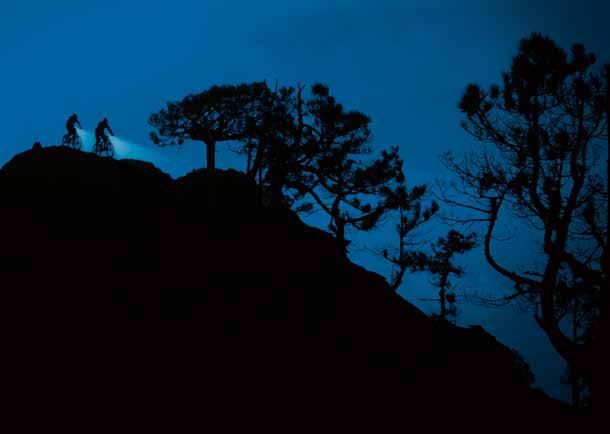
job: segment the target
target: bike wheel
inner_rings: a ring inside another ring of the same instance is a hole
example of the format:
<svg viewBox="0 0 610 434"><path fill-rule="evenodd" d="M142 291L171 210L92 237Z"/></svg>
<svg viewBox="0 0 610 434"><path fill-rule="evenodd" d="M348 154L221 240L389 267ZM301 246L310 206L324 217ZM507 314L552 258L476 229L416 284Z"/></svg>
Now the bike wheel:
<svg viewBox="0 0 610 434"><path fill-rule="evenodd" d="M70 138L69 134L65 134L62 138L61 145L64 146L68 146L70 143Z"/></svg>
<svg viewBox="0 0 610 434"><path fill-rule="evenodd" d="M111 158L114 156L114 149L113 145L109 143L106 148L105 147L104 153L106 157Z"/></svg>
<svg viewBox="0 0 610 434"><path fill-rule="evenodd" d="M72 142L72 148L76 150L80 150L82 146L82 140L80 136L76 135L76 136Z"/></svg>

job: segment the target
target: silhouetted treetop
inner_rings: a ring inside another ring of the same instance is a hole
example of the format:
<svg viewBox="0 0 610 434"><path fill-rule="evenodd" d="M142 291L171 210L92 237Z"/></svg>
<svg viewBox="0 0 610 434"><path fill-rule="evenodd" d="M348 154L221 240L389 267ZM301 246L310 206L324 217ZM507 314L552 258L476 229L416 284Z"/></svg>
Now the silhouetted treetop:
<svg viewBox="0 0 610 434"><path fill-rule="evenodd" d="M406 271L424 271L428 266L430 259L429 255L422 251L422 244L417 239L417 230L435 216L439 210L438 203L433 200L428 205L424 203L427 190L427 185L418 185L408 190L403 176L399 182L397 187L386 194L386 204L394 216L395 232L398 240L397 245L390 250L386 248L380 252L384 259L390 263L392 267L389 279L392 290L397 291L402 284Z"/></svg>
<svg viewBox="0 0 610 434"><path fill-rule="evenodd" d="M465 235L456 230L452 229L445 236L439 238L432 246L433 253L428 262L428 270L438 278L431 284L439 288L440 318L445 320L452 316L455 323L457 315L456 301L457 300L455 291L451 291L453 284L450 279L452 275L458 277L463 276L464 272L463 268L456 264L453 257L458 254L463 254L475 247L477 242L476 234L472 233Z"/></svg>
<svg viewBox="0 0 610 434"><path fill-rule="evenodd" d="M183 143L185 139L200 141L206 143L208 169L215 169L215 147L218 142L232 142L240 144L235 151L247 157L246 170L248 175L257 181L264 197L276 206L292 206L299 211L310 211L316 206L330 216L329 227L342 245L347 246L346 229L371 230L391 206L386 199L394 187L403 180L402 163L396 147L381 152L377 158L372 157L370 118L362 112L345 109L322 83L311 86L281 87L272 91L263 81L248 84L221 86L214 86L203 92L188 96L178 102L167 103L167 107L150 116L150 124L158 130L150 134L154 142L162 146Z"/></svg>
<svg viewBox="0 0 610 434"><path fill-rule="evenodd" d="M253 83L249 84L214 86L203 92L186 96L180 101L167 103L165 108L150 116L149 123L158 130L150 134L153 142L161 146L183 144L184 140L191 140L205 142L207 150L207 163L208 169L215 170L215 144L220 142L241 140L244 136L246 116L254 111L252 106L257 102L257 98L267 90L265 83Z"/></svg>
<svg viewBox="0 0 610 434"><path fill-rule="evenodd" d="M445 201L476 213L469 222L481 222L485 225L484 250L488 263L499 273L514 282L514 293L507 296L505 300L519 299L530 304L534 309L537 320L558 352L570 363L578 365L580 370L591 372L592 366L591 345L575 340L564 332L561 324L576 300L590 319L589 324L594 324L599 314L599 299L607 288L607 270L602 266L607 254L607 169L600 165L600 151L608 126L608 81L595 66L596 57L580 44L575 44L569 54L548 37L535 33L521 42L508 70L502 76L502 85L492 85L487 91L475 84L467 85L458 107L464 115L462 127L484 145L481 150L461 159L448 152L444 157L445 165L459 176L458 198L445 194ZM498 221L507 213L512 213L540 233L544 264L540 269L514 270L496 257L493 247Z"/></svg>

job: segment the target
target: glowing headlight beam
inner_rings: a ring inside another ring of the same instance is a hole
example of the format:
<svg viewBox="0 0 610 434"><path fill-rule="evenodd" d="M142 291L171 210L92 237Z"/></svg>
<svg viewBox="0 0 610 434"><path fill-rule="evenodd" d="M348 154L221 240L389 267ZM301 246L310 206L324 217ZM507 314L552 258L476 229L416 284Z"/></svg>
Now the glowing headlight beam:
<svg viewBox="0 0 610 434"><path fill-rule="evenodd" d="M182 171L184 167L192 167L192 162L188 161L177 152L169 152L166 149L162 150L152 145L141 145L117 136L109 136L110 141L114 147L115 152L114 159L131 159L147 161L152 163L161 169L169 173L176 172L176 168L180 168L179 171ZM82 150L86 152L93 152L95 141L95 134L91 131L77 128L77 132L83 143Z"/></svg>

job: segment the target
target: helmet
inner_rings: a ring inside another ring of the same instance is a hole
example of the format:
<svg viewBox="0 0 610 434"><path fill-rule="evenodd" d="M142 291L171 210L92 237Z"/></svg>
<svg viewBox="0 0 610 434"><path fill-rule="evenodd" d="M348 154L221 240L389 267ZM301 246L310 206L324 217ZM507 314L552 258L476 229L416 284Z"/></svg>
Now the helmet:
<svg viewBox="0 0 610 434"><path fill-rule="evenodd" d="M105 124L108 124L108 119L106 118L104 118L102 122Z"/></svg>
<svg viewBox="0 0 610 434"><path fill-rule="evenodd" d="M77 118L77 114L75 112L74 114L73 112L72 117Z"/></svg>

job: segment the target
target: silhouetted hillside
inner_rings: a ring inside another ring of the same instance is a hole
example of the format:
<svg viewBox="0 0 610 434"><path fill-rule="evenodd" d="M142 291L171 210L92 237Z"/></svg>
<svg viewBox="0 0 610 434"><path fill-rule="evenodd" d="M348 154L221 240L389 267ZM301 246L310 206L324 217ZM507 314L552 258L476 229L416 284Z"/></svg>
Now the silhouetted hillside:
<svg viewBox="0 0 610 434"><path fill-rule="evenodd" d="M215 207L208 208L209 172L199 170L175 181L148 163L129 160L111 160L64 148L47 148L18 154L0 170L0 276L3 317L8 320L8 343L3 352L14 386L10 389L14 402L30 402L38 418L46 409L55 417L82 415L108 421L120 414L138 415L142 428L170 409L183 411L182 419L206 425L212 420L251 425L258 421L290 420L287 430L329 418L344 428L358 425L363 418L408 426L417 418L433 427L446 424L477 426L483 418L498 417L521 423L534 416L542 420L560 420L565 406L529 388L528 370L509 350L480 328L459 328L435 322L390 290L383 278L350 262L329 234L306 225L292 212L258 205L256 186L235 170L214 173Z"/></svg>

